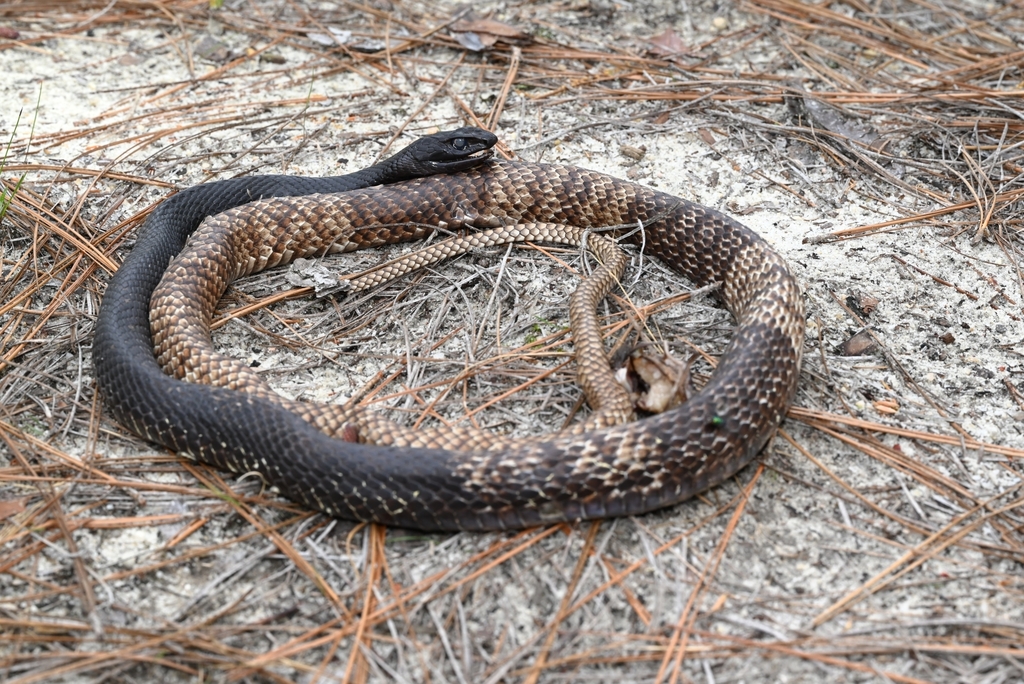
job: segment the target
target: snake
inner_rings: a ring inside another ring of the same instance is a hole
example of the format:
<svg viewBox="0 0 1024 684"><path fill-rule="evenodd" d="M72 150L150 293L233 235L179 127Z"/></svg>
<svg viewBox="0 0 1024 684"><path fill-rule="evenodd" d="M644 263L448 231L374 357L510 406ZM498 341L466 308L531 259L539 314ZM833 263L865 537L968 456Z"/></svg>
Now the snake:
<svg viewBox="0 0 1024 684"><path fill-rule="evenodd" d="M799 284L789 265L761 236L725 214L648 187L573 166L498 160L485 155L495 136L476 128L428 137L426 162L404 153L355 174L325 178L255 176L193 186L160 205L147 220L132 251L109 282L98 317L93 352L94 373L105 404L118 422L141 436L199 462L238 473L257 472L287 498L335 517L427 531L496 530L646 513L685 500L728 479L753 460L775 432L794 397L798 385L804 333L804 311ZM535 223L591 229L637 227L626 239L699 287L717 285L717 294L736 320L733 334L704 386L679 407L639 420L490 448L443 445L393 446L333 438L295 412L255 392L183 381L164 373L157 361L149 318L152 296L169 264L203 222L219 226L224 243L242 246L224 272L241 274L284 263L293 258L423 238L436 229L490 229ZM352 239L337 237L339 224Z"/></svg>

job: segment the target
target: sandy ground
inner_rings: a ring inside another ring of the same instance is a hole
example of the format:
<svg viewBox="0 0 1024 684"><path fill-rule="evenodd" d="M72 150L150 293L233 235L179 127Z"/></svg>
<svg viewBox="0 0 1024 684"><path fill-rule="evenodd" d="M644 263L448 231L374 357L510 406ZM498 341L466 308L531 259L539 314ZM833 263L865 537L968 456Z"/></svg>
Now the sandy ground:
<svg viewBox="0 0 1024 684"><path fill-rule="evenodd" d="M526 161L560 161L624 177L734 214L786 256L805 286L808 323L805 371L796 405L877 424L867 433L790 418L757 465L695 500L641 517L525 533L432 535L377 530L305 515L248 478L192 468L118 427L96 401L90 361L91 329L109 271L102 263L0 374L5 440L0 446L0 502L27 501L27 511L5 519L0 585L2 679L16 681L219 681L262 654L274 654L257 681L530 681L532 667L540 681L654 681L685 647L679 681L724 682L799 681L1024 681L1024 554L1020 502L1024 412L1013 392L1024 392L1024 293L1014 249L977 235L977 212L951 214L949 223L912 223L843 241L821 241L826 234L930 211L945 204L910 192L898 182L932 162L937 172L958 160L893 126L882 106L862 110L866 126L892 131L882 167L890 182L790 131L799 102L626 101L565 95L535 97L550 86L525 77L509 94L495 132ZM326 56L323 32L353 25L401 39L403 28L350 4L229 3L218 12L171 10L166 19L114 20L117 9L2 17L25 37L65 32L0 51L0 135L15 140L4 179L21 175L14 163L74 167L64 175L34 167L24 181L62 216L81 214L73 228L107 251L115 228L179 187L249 173L332 174L372 164L401 122L410 121L392 150L422 133L466 124L460 101L484 117L501 90L509 53L467 54L437 43L416 47L387 66ZM407 370L380 391L398 420L442 393L402 393L561 330L580 259L575 251L494 250L462 259L364 298L299 300L231 322L216 334L217 346L255 364L282 393L307 400L344 401L374 379ZM718 69L767 73L808 88L819 86L765 26L766 15L706 2L494 6L494 18L574 48L645 51L644 39L671 27L686 46L727 35L711 62ZM578 395L566 370L527 393L476 415L481 425L525 433L556 429ZM715 353L727 342L731 318L703 296L659 312L650 326L684 356L690 340ZM556 345L536 360L501 361L439 402L438 414L455 418L541 369L562 364L569 349ZM18 465L26 457L43 469L67 465L69 479L53 482L67 518L110 521L73 527L74 550L54 527L26 531L24 519L48 501ZM5 300L23 289L33 227L9 218L0 227ZM688 287L645 259L641 278L626 279L631 301L648 303ZM2 319L21 337L67 284L52 279ZM292 277L280 270L243 282L228 299L233 307L286 288ZM357 254L325 260L339 274L377 262L381 254ZM866 327L877 343L864 353L844 355L842 344ZM395 16L444 18L455 8L402 5ZM940 186L946 204L972 200L963 188ZM81 463L139 487L103 485ZM272 25L309 27L271 45ZM108 258L117 262L129 249L137 220ZM370 622L353 647L359 616L391 607ZM28 637L48 630L72 636L58 644ZM597 80L614 70L598 60L584 65ZM282 539L253 531L279 522ZM862 596L830 613L843 596L861 590ZM91 600L80 589L83 573L94 583ZM942 443L893 428L950 437ZM81 651L107 654L83 666ZM209 492L224 485L244 501ZM246 58L246 50L264 50L272 59ZM973 439L1019 452L977 448ZM546 61L525 52L533 71ZM997 10L979 3L971 17Z"/></svg>

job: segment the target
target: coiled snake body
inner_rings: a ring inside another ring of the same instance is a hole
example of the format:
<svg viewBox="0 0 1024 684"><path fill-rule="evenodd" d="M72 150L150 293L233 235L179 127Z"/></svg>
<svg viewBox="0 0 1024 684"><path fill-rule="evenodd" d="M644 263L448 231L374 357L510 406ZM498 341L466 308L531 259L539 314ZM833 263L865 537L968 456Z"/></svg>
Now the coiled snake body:
<svg viewBox="0 0 1024 684"><path fill-rule="evenodd" d="M211 201L185 218L155 215L136 247L109 286L100 315L94 353L97 378L105 400L121 422L143 436L200 461L236 472L258 471L288 497L335 516L427 530L520 528L545 523L641 513L683 500L732 475L752 459L775 430L795 394L805 325L798 285L784 261L755 233L716 211L644 187L574 167L495 161L452 173L332 195L303 196L315 192L339 192L338 179L239 179L243 192ZM225 231L244 225L253 237L238 241L252 249L239 257L238 273L258 270L284 234L299 231L301 239L284 238L286 257L326 252L338 239L314 237L311 226L346 222L360 236L352 248L421 237L424 229L400 227L405 223L456 226L546 222L590 228L643 223L644 250L699 285L720 282L722 299L738 320L734 335L706 386L680 407L640 421L487 451L375 446L331 439L298 416L255 394L182 382L164 375L155 362L148 322L149 298L167 264L204 216L243 203L251 194L292 196L261 200L229 211ZM380 174L353 183L380 181Z"/></svg>

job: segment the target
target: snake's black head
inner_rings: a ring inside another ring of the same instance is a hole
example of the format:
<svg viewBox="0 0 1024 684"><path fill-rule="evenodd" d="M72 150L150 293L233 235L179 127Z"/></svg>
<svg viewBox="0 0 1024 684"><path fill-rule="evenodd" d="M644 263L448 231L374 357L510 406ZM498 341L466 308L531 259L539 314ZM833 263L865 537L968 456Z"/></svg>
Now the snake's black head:
<svg viewBox="0 0 1024 684"><path fill-rule="evenodd" d="M465 127L452 131L444 131L418 139L394 156L391 161L398 162L412 174L425 176L434 174L457 172L473 167L490 157L493 152L492 148L497 141L497 137L491 132L475 127Z"/></svg>

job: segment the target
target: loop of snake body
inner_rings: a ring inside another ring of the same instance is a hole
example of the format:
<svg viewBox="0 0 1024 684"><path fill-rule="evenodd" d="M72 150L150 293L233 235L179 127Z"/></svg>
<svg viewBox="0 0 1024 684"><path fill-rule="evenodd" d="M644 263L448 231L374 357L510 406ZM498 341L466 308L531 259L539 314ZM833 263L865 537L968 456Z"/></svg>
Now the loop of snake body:
<svg viewBox="0 0 1024 684"><path fill-rule="evenodd" d="M333 238L316 237L318 228L334 223L348 224L361 236L353 248L422 237L429 229L398 224L489 227L527 223L554 223L584 228L643 224L643 233L632 240L699 286L719 282L722 300L738 320L734 335L706 386L682 406L639 421L493 449L396 448L334 440L292 412L257 393L183 382L164 375L155 361L148 323L149 298L172 256L177 253L199 221L165 216L155 228L149 227L109 287L100 314L94 357L99 387L116 418L139 434L202 462L237 472L257 471L290 498L334 516L426 530L501 529L641 513L684 500L734 474L758 453L784 416L797 386L804 329L800 289L785 261L756 234L719 212L647 188L576 167L492 161L456 172L338 194L318 195L324 180L282 177L220 199L197 196L207 204L192 214L229 210L216 219L231 236L223 241L242 248L222 270L233 276L292 258L329 251ZM259 196L294 194L240 205L254 191ZM277 244L291 245L275 254Z"/></svg>
<svg viewBox="0 0 1024 684"><path fill-rule="evenodd" d="M377 229L356 229L342 219L308 225L299 218L292 221L289 232L266 239L254 250L236 217L226 213L205 222L169 266L152 297L150 319L157 361L166 373L180 379L247 392L279 404L334 438L395 447L424 447L466 451L511 448L539 438L514 438L487 430L457 426L430 428L405 427L363 407L290 400L280 395L247 363L216 351L210 334L215 308L230 283L266 262L280 263L300 257L369 246ZM633 398L616 378L604 346L596 306L620 279L629 259L613 240L572 226L544 223L529 223L479 231L446 239L346 278L347 292L368 290L410 272L476 248L526 242L543 242L588 247L603 263L583 280L570 299L569 311L578 379L593 413L558 434L577 434L634 420ZM410 234L396 226L391 234L400 238ZM265 257L253 258L253 251L263 253ZM311 233L318 235L314 242L306 238Z"/></svg>

